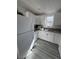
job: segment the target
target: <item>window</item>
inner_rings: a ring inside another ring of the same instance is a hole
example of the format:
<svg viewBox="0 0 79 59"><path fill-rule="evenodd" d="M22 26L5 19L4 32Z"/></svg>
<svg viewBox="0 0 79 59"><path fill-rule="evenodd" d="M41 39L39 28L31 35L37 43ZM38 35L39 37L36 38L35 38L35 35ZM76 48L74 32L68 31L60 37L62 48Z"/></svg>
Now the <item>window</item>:
<svg viewBox="0 0 79 59"><path fill-rule="evenodd" d="M53 26L54 18L54 16L48 16L45 21L45 23L46 27L50 27Z"/></svg>

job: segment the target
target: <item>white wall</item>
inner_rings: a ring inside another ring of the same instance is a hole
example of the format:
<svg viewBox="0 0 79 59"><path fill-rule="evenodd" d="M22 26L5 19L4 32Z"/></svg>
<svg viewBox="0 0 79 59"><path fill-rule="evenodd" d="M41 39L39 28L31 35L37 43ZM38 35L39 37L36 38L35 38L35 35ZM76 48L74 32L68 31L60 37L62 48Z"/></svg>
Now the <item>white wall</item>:
<svg viewBox="0 0 79 59"><path fill-rule="evenodd" d="M41 24L41 20L39 16L36 16L35 19L35 24L41 25L39 24Z"/></svg>

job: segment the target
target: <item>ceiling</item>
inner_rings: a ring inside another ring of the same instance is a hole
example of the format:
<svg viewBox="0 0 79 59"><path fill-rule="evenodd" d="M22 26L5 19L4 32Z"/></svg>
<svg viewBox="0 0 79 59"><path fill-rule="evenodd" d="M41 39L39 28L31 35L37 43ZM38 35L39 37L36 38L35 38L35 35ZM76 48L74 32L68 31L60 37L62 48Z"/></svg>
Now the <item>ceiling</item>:
<svg viewBox="0 0 79 59"><path fill-rule="evenodd" d="M26 12L27 10L32 12L33 13L38 15L43 14L52 14L58 11L61 7L61 0L17 0L17 6L18 10L23 11L21 12Z"/></svg>

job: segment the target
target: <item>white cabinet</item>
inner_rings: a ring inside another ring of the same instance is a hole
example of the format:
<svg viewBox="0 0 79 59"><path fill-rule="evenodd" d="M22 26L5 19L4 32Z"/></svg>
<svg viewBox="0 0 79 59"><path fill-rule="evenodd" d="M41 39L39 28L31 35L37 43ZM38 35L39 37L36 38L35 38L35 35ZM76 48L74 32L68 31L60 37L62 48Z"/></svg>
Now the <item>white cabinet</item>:
<svg viewBox="0 0 79 59"><path fill-rule="evenodd" d="M56 33L47 31L39 31L38 36L40 38L47 41L58 44L60 45L61 43L60 42L61 38L61 34L60 33Z"/></svg>

